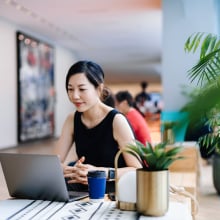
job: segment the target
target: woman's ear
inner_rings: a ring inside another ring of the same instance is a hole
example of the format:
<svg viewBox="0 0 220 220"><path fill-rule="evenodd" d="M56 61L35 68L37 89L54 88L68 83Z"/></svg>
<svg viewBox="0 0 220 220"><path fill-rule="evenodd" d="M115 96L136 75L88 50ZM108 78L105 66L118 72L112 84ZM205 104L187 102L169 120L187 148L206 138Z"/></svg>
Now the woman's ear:
<svg viewBox="0 0 220 220"><path fill-rule="evenodd" d="M102 92L104 88L104 84L102 82L99 86L101 90Z"/></svg>

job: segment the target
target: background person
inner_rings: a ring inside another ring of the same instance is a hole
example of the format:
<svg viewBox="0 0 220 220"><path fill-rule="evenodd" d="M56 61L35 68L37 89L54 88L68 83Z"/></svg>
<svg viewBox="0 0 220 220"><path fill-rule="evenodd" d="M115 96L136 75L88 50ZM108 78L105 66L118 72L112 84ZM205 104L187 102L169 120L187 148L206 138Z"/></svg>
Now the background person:
<svg viewBox="0 0 220 220"><path fill-rule="evenodd" d="M114 168L114 158L119 149L134 141L134 136L129 124L124 116L116 110L102 102L107 94L104 85L104 75L103 71L99 65L90 61L79 61L70 67L66 77L66 89L69 99L74 105L76 110L69 114L66 119L63 126L61 135L57 143L56 152L58 154L63 165L64 177L68 179L67 181L69 188L74 188L74 184L79 183L81 187L85 189L88 183L87 178L88 171L93 170L104 170L108 178L110 169L110 168ZM140 167L140 165L136 158L130 154L123 153L118 162L118 174L119 176L128 171ZM74 166L68 166L64 165L64 162L71 147L73 147L77 157L73 159L77 161ZM114 186L114 182L107 182L107 188Z"/></svg>
<svg viewBox="0 0 220 220"><path fill-rule="evenodd" d="M140 113L145 117L147 111L148 105L151 105L151 98L150 94L147 93L148 82L144 81L139 85L141 85L141 89L142 91L135 96L135 104Z"/></svg>
<svg viewBox="0 0 220 220"><path fill-rule="evenodd" d="M139 141L144 144L146 144L146 142L150 142L151 144L151 138L149 129L146 121L143 117L133 106L134 103L132 95L127 91L119 91L119 92L115 94L115 104L117 109L124 114L130 123L135 135L135 138Z"/></svg>

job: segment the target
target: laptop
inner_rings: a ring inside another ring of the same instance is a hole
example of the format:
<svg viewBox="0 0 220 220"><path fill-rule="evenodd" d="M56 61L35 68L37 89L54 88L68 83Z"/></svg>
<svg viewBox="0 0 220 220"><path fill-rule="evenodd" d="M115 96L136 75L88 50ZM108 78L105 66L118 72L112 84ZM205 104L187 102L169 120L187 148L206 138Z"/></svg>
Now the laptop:
<svg viewBox="0 0 220 220"><path fill-rule="evenodd" d="M88 196L88 192L68 191L63 174L62 168L60 164L60 161L57 155L28 154L4 153L0 153L0 160L2 168L10 196L13 197L22 199L43 200L65 202L78 200L84 198Z"/></svg>

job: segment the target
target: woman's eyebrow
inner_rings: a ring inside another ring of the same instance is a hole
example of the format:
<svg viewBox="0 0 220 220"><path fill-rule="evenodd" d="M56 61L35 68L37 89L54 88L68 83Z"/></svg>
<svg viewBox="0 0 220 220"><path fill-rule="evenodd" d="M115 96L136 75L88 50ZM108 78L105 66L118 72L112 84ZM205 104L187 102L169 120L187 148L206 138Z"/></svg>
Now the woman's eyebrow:
<svg viewBox="0 0 220 220"><path fill-rule="evenodd" d="M79 84L78 87L86 86L86 84Z"/></svg>
<svg viewBox="0 0 220 220"><path fill-rule="evenodd" d="M79 87L86 86L88 84L82 83L75 86ZM71 84L67 84L69 85L67 86L72 88L74 86Z"/></svg>

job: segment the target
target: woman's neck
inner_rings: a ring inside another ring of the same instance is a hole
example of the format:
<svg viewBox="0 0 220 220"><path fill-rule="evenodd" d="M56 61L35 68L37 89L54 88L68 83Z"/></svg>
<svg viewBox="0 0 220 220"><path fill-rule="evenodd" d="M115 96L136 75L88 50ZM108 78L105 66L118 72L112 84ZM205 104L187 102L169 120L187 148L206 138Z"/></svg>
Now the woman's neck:
<svg viewBox="0 0 220 220"><path fill-rule="evenodd" d="M84 125L85 123L86 127L90 128L94 127L100 123L106 116L109 111L108 108L109 110L108 106L107 109L104 104L100 103L95 106L87 111L82 113L82 115L81 119Z"/></svg>

